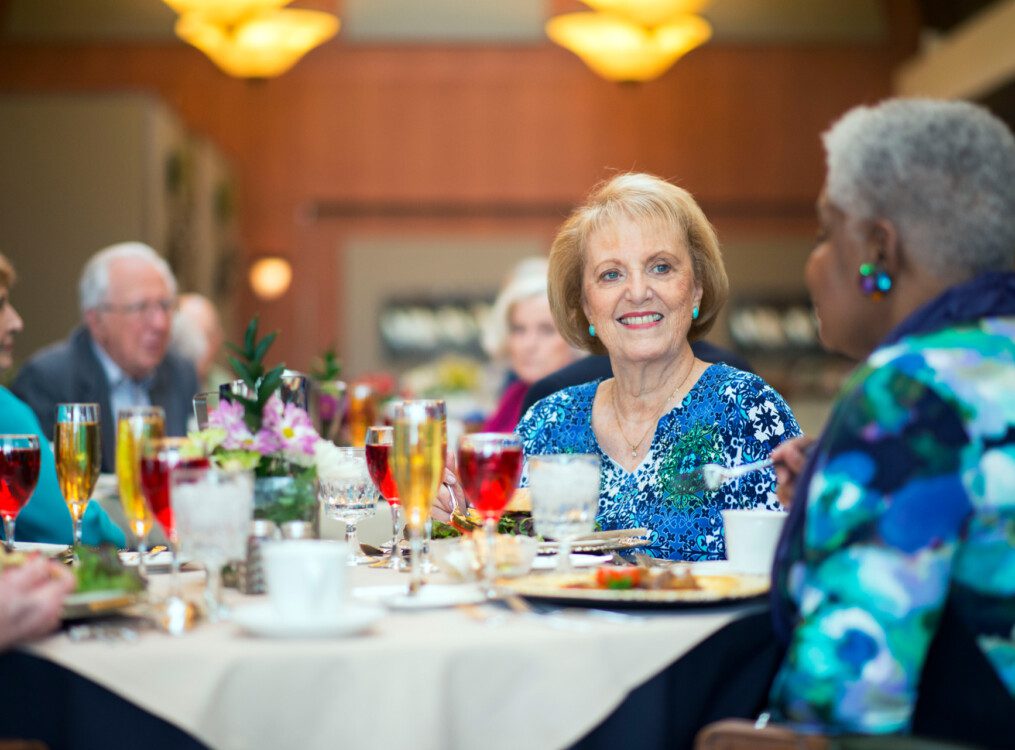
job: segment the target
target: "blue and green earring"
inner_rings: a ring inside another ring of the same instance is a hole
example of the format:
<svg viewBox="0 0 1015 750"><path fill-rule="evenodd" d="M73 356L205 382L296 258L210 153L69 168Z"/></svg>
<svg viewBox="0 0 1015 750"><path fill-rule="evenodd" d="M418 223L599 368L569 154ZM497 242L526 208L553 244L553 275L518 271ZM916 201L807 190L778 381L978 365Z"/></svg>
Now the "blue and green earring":
<svg viewBox="0 0 1015 750"><path fill-rule="evenodd" d="M878 262L861 264L859 268L858 283L863 294L875 300L879 300L885 297L891 290L893 283L892 279L885 269Z"/></svg>
<svg viewBox="0 0 1015 750"><path fill-rule="evenodd" d="M590 324L588 327L589 336L594 338L596 335L596 330L594 325Z"/></svg>
<svg viewBox="0 0 1015 750"><path fill-rule="evenodd" d="M692 320L696 320L698 319L700 314L699 309L697 305L692 308Z"/></svg>

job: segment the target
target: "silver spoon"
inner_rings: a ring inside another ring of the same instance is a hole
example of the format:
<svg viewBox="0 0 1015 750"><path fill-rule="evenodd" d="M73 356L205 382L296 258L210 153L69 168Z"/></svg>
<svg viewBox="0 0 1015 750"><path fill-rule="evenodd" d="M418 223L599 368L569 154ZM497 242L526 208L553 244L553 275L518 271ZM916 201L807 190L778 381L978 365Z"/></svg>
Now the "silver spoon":
<svg viewBox="0 0 1015 750"><path fill-rule="evenodd" d="M668 488L672 491L690 494L703 490L714 491L726 483L750 473L773 466L773 460L769 458L759 461L732 467L726 467L716 464L707 464L687 472L679 474L671 480Z"/></svg>

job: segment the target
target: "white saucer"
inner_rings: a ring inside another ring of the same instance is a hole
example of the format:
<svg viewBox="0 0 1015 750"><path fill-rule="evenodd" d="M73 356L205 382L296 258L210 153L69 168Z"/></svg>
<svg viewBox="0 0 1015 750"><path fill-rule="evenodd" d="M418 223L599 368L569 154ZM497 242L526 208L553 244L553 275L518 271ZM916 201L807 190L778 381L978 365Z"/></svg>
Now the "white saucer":
<svg viewBox="0 0 1015 750"><path fill-rule="evenodd" d="M408 597L406 585L375 586L354 588L351 595L362 601L379 603L393 609L413 610L448 607L457 605L483 603L487 598L478 586L470 584L427 584L421 588L419 594L413 597Z"/></svg>
<svg viewBox="0 0 1015 750"><path fill-rule="evenodd" d="M150 572L156 572L167 571L171 568L172 560L172 552L168 550L164 550L153 555L146 556L146 569ZM138 551L121 551L119 554L120 561L125 567L132 568L138 568Z"/></svg>
<svg viewBox="0 0 1015 750"><path fill-rule="evenodd" d="M572 568L594 567L608 562L612 559L610 555L598 555L579 553L572 553L570 557ZM537 557L533 563L532 570L552 570L556 569L557 563L557 557L554 555Z"/></svg>
<svg viewBox="0 0 1015 750"><path fill-rule="evenodd" d="M298 621L283 621L271 604L265 602L242 607L233 611L231 616L234 623L244 631L252 635L272 638L311 638L338 637L356 634L365 630L383 615L383 611L379 608L346 601L341 609L332 616Z"/></svg>

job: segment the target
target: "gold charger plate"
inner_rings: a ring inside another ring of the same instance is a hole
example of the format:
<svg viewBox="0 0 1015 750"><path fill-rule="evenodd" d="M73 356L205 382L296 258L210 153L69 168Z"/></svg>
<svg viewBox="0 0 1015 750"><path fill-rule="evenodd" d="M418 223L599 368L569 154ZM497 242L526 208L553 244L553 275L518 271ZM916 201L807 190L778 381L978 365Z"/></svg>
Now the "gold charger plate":
<svg viewBox="0 0 1015 750"><path fill-rule="evenodd" d="M109 591L95 591L71 594L66 597L61 616L62 620L75 620L114 615L137 603L139 599L138 594L117 590Z"/></svg>
<svg viewBox="0 0 1015 750"><path fill-rule="evenodd" d="M549 601L562 604L608 607L698 607L740 603L766 595L769 589L769 576L741 574L717 575L695 575L699 589L633 589L621 590L579 587L594 584L596 571L585 571L568 574L534 574L501 582L503 587L525 598Z"/></svg>

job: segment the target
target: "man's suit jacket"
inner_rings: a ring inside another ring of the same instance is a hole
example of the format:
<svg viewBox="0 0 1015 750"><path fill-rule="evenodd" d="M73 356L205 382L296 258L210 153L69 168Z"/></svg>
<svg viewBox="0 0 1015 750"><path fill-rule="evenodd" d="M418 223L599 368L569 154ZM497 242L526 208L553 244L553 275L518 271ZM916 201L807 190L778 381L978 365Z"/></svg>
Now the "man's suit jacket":
<svg viewBox="0 0 1015 750"><path fill-rule="evenodd" d="M52 440L57 404L73 402L99 403L101 427L102 472L115 472L115 416L112 412L109 383L104 370L94 351L90 334L83 325L74 330L68 339L45 348L31 357L21 369L11 387L13 393L32 408L48 438ZM150 394L151 403L165 409L167 435L185 436L193 395L199 390L193 364L173 354L168 354L154 372Z"/></svg>

